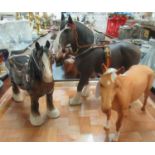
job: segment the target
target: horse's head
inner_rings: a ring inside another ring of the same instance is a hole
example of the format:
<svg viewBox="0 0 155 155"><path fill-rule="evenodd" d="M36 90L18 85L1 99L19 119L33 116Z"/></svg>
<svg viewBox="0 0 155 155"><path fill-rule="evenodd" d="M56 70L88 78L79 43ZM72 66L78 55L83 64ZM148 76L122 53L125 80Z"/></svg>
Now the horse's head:
<svg viewBox="0 0 155 155"><path fill-rule="evenodd" d="M120 74L124 69L124 67L121 67L121 68L117 70L113 68L111 68L107 69L105 73L102 74L104 75L101 75L99 82L100 92L102 104L102 111L105 112L111 108L112 106L112 102L118 89L118 84L119 86L117 79L118 74Z"/></svg>
<svg viewBox="0 0 155 155"><path fill-rule="evenodd" d="M88 45L87 49L89 46L90 47L94 40L94 36L92 31L89 29L83 24L79 22L74 22L71 17L72 16L69 16L67 21L63 20L62 21L61 28L54 42L53 50L56 55L56 61L58 61L63 58L66 54L67 53L71 52L74 53L83 48L84 49L86 49L83 45Z"/></svg>
<svg viewBox="0 0 155 155"><path fill-rule="evenodd" d="M35 72L37 74L38 71L38 76L40 76L44 82L49 83L53 81L52 70L51 64L50 59L51 61L51 55L49 50L50 44L48 40L45 45L46 46L39 46L41 45L37 42L36 41L34 52L33 50L32 56L32 60L33 64L30 64L34 66L32 67L36 69L32 71Z"/></svg>
<svg viewBox="0 0 155 155"><path fill-rule="evenodd" d="M102 111L104 111L104 112L108 110L112 107L112 101L115 95L116 90L115 89L115 80L117 76L116 71L118 70L111 68L109 68L100 78L99 83L100 91L102 106Z"/></svg>
<svg viewBox="0 0 155 155"><path fill-rule="evenodd" d="M55 57L56 61L57 64L63 61L64 57L69 53L73 51L72 50L71 43L73 46L74 41L73 30L71 26L71 24L75 26L75 24L70 16L69 15L68 20L62 19L64 18L66 18L62 16L60 28L60 30L57 35L56 38L53 43L53 52L55 53Z"/></svg>

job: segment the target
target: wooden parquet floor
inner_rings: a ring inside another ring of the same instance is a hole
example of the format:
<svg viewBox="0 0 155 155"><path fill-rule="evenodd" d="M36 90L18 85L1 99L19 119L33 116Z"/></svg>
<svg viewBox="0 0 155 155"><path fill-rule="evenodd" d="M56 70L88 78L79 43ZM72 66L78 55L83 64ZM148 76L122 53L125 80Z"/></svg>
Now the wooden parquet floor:
<svg viewBox="0 0 155 155"><path fill-rule="evenodd" d="M105 120L105 115L101 112L100 105L100 101L95 98L94 94L95 86L93 82L91 85L91 91L90 95L87 99L83 97L83 104L80 106L69 106L68 103L69 98L75 94L76 90L76 82L66 82L64 83L57 83L55 87L54 96L54 103L56 107L60 110L61 114L60 118L54 119L48 119L45 124L40 127L33 127L29 122L30 100L29 96L27 95L22 103L18 103L14 102L11 98L12 93L10 87L8 90L3 96L0 100L0 141L30 141L34 142L43 141L53 141L60 142L73 141L77 142L82 141L105 142L105 133L103 129L103 124ZM139 142L142 141L155 141L155 107L153 101L149 98L146 112L144 113L140 110L141 104L141 99L133 104L126 117L123 123L120 136L119 141L128 141L126 142L135 141ZM45 97L42 97L39 102L40 102L40 109L41 113L46 113ZM117 115L113 110L112 114L111 125L111 133L115 130L114 121L115 123Z"/></svg>

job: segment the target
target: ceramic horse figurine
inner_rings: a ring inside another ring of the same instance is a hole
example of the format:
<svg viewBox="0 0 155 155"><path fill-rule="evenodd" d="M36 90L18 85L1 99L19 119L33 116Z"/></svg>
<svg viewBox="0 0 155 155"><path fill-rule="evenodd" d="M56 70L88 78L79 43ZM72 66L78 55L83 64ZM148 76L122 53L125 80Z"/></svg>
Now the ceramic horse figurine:
<svg viewBox="0 0 155 155"><path fill-rule="evenodd" d="M46 116L41 115L39 111L39 103L38 101L41 96L46 95L47 109L47 116L50 118L57 118L59 115L59 110L53 106L53 100L54 82L52 72L50 59L49 54L50 56L49 49L50 45L49 41L47 41L45 47L42 46L37 42L36 41L35 48L33 51L30 56L25 55L17 56L12 56L9 58L10 74L11 81L13 93L13 99L18 102L20 102L24 99L20 91L19 87L24 90L25 90L29 93L31 100L31 106L30 121L32 125L37 126L41 125L45 122L46 118Z"/></svg>
<svg viewBox="0 0 155 155"><path fill-rule="evenodd" d="M105 129L107 132L108 139L110 140L109 135L111 111L112 109L116 111L118 115L116 123L116 133L113 138L112 136L112 141L118 141L119 136L120 132L120 127L121 129L123 119L126 114L126 112L130 106L132 102L133 102L141 97L144 92L144 101L143 105L141 109L143 111L145 111L146 106L147 102L147 99L149 95L150 90L152 86L155 75L152 69L144 65L133 65L128 71L123 74L118 74L120 73L116 69L112 68L107 69L105 73L100 77L98 85L99 87L101 99L101 107L102 111L106 114L107 118L107 121L105 125L104 124Z"/></svg>
<svg viewBox="0 0 155 155"><path fill-rule="evenodd" d="M98 30L92 30L90 29L86 26L80 22L74 21L76 22L74 22L77 28L79 40L79 43L85 44L86 46L79 47L77 44L76 46L74 42L73 44L73 40L75 40L75 39L73 35L74 34L70 35L70 32L66 29L68 29L68 24L70 24L71 25L73 21L72 21L70 14L67 21L66 18L64 14L62 12L61 17L60 30L57 35L55 41L54 39L53 47L53 51L56 55L56 61L58 65L59 61L61 64L64 58L65 58L67 54L71 54L71 51L73 51L72 55L75 51L78 51L78 53L82 52L90 47L91 47L92 44L100 44L105 41L105 37L103 33L99 32L96 31ZM62 32L65 30L69 32L69 33L66 32L62 34ZM60 36L61 34L62 42L61 40L60 42ZM63 48L63 54L61 51ZM60 44L61 41L61 45L60 47L59 43ZM70 46L71 45L73 46Z"/></svg>
<svg viewBox="0 0 155 155"><path fill-rule="evenodd" d="M81 104L81 95L86 96L88 96L89 92L89 88L88 84L89 82L89 78L92 74L94 72L98 73L102 73L103 72L102 68L102 64L106 64L107 60L107 51L109 51L111 64L110 62L110 67L118 68L122 66L124 66L126 70L131 66L140 62L140 50L134 45L126 42L122 42L113 44L110 44L108 48L106 48L103 46L94 46L94 36L92 31L87 27L83 24L79 22L74 22L70 16L69 16L67 24L63 24L63 28L59 33L55 41L59 44L57 46L53 46L55 50L53 50L56 54L56 62L60 57L60 60L63 54L66 53L66 48L69 44L72 48L73 52L76 56L75 62L79 73L80 73L80 80L77 87L77 93L74 98L71 99L69 103L71 105L76 105Z"/></svg>

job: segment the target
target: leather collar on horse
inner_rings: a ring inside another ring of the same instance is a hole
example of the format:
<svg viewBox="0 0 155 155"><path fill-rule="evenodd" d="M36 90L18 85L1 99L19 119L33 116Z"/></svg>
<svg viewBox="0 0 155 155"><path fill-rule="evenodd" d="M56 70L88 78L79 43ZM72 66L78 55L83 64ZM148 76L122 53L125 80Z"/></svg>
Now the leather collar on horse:
<svg viewBox="0 0 155 155"><path fill-rule="evenodd" d="M71 29L73 32L75 43L77 47L77 51L75 53L77 54L79 50L79 49L84 48L89 48L85 51L83 52L85 53L91 49L96 48L105 48L105 60L106 62L104 64L104 69L106 70L109 66L110 68L111 62L111 57L110 48L106 45L109 44L109 41L103 41L101 45L92 44L88 44L80 45L78 41L78 35L77 31L76 26L75 24L68 24L68 25ZM65 48L70 48L70 46L69 46ZM83 54L82 52L81 54Z"/></svg>
<svg viewBox="0 0 155 155"><path fill-rule="evenodd" d="M78 36L77 29L75 24L71 24L69 23L68 25L71 29L73 32L74 39L77 49L76 54L80 49L85 48L91 48L89 47L93 48L94 46L94 48L99 47L103 47L108 44L109 44L109 41L104 41L100 44L102 45L97 45L93 43L89 44L80 45L78 40Z"/></svg>

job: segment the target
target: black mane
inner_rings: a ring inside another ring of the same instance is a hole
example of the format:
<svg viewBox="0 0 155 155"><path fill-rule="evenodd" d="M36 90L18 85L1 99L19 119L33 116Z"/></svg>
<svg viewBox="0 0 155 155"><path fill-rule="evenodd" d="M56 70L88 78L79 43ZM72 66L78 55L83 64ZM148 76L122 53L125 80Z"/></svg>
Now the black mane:
<svg viewBox="0 0 155 155"><path fill-rule="evenodd" d="M92 44L94 41L94 35L92 31L93 30L91 30L83 24L79 22L75 21L77 22L73 22L76 24L76 30L78 34L78 39L80 39L79 42L79 44L83 45L86 44Z"/></svg>
<svg viewBox="0 0 155 155"><path fill-rule="evenodd" d="M29 64L28 69L28 73L30 78L31 76L31 80L38 80L38 81L42 80L42 74L41 70L37 69L39 68L37 67L33 57L34 50L30 56Z"/></svg>

